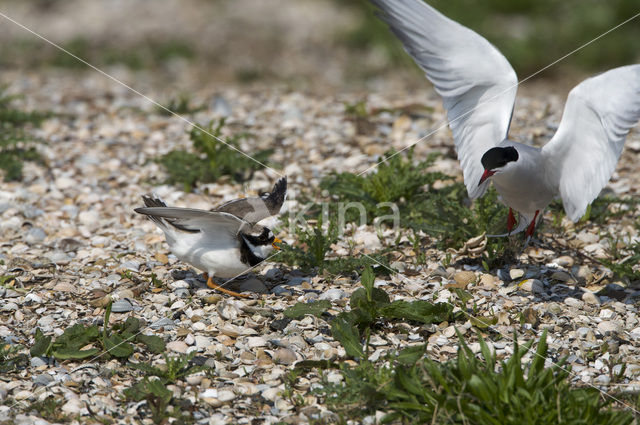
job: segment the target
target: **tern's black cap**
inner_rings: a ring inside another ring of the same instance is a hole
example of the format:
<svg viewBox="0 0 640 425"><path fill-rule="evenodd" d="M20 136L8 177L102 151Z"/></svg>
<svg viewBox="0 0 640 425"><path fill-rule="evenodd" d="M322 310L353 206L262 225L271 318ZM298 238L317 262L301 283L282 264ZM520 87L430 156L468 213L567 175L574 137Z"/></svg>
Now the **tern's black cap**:
<svg viewBox="0 0 640 425"><path fill-rule="evenodd" d="M481 162L483 166L487 170L493 170L505 166L508 162L517 161L519 157L517 150L511 146L506 147L496 147L492 148L485 152L482 157Z"/></svg>

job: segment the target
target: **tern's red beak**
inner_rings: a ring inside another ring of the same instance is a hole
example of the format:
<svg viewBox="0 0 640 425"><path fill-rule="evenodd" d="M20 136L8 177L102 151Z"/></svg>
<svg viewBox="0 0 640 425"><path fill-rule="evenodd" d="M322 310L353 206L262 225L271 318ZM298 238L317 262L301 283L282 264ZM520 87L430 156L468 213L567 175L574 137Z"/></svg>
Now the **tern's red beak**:
<svg viewBox="0 0 640 425"><path fill-rule="evenodd" d="M495 171L493 171L485 169L483 174L479 182L478 186L479 186L483 183L490 177L495 174Z"/></svg>

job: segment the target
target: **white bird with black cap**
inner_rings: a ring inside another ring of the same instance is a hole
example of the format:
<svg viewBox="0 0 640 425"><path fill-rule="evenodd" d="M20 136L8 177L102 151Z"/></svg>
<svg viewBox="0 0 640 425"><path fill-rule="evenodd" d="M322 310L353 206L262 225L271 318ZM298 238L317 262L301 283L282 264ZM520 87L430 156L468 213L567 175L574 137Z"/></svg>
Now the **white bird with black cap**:
<svg viewBox="0 0 640 425"><path fill-rule="evenodd" d="M509 208L507 226L509 233L525 230L528 238L532 235L541 213L555 197L561 197L567 217L574 221L579 219L609 180L619 159L627 133L640 119L640 64L616 68L586 80L570 91L558 130L550 141L540 149L509 140L508 135L518 82L515 72L502 54L488 41L473 31L446 17L421 0L371 0L381 11L380 16L400 40L408 53L423 70L443 100L469 196L473 199L483 195L491 180L503 201ZM512 210L517 211L521 217L518 227Z"/></svg>
<svg viewBox="0 0 640 425"><path fill-rule="evenodd" d="M231 291L213 282L213 277L226 278L234 278L250 270L269 257L280 241L268 227L257 224L259 221L279 213L286 197L287 189L286 177L277 181L272 191L259 197L234 199L210 211L187 208L169 207L160 199L150 196L143 196L145 207L134 209L135 212L145 215L161 229L173 254L181 260L205 272L205 277L210 288L238 297L247 297L247 295Z"/></svg>

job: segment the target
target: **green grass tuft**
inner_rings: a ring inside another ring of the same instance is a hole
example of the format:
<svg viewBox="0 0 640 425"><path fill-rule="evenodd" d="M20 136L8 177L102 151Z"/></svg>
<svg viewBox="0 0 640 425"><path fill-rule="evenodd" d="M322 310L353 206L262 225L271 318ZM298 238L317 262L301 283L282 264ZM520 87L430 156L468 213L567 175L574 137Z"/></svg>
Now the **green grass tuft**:
<svg viewBox="0 0 640 425"><path fill-rule="evenodd" d="M41 158L33 144L39 141L32 134L32 129L39 126L43 120L51 114L33 111L25 111L17 109L13 106L13 102L16 96L7 95L2 88L0 91L0 169L4 171L4 181L15 181L22 180L23 162L27 161L42 162Z"/></svg>
<svg viewBox="0 0 640 425"><path fill-rule="evenodd" d="M165 167L169 175L166 183L175 184L182 184L185 191L189 191L199 183L205 183L214 182L225 175L238 182L250 180L256 170L262 169L262 165L251 159L252 158L264 164L268 163L268 159L273 151L269 149L250 153L251 158L218 141L216 137L222 139L229 145L238 148L240 139L249 137L249 134L237 134L230 137L222 137L222 129L226 121L222 119L214 126L213 122L203 127L209 134L195 127L189 132L195 153L179 150L172 151L157 160L161 164Z"/></svg>

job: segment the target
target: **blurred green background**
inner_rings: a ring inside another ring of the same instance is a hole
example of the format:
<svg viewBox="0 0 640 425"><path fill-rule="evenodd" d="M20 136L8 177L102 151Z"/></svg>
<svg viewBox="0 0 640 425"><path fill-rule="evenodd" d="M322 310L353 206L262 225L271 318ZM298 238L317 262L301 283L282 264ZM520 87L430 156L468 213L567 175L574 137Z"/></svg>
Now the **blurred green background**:
<svg viewBox="0 0 640 425"><path fill-rule="evenodd" d="M185 85L197 80L200 84L283 84L299 88L333 87L339 90L383 85L382 81L396 80L403 85L424 85L424 79L368 3L361 0L153 0L108 1L104 0L2 0L0 4L1 11L97 66L118 69L121 76L139 77L152 75L160 84ZM503 52L521 78L535 72L639 12L640 0L430 0L431 4L448 16L486 37ZM584 74L640 61L640 18L636 18L543 73L538 78L556 78L565 74ZM36 70L42 67L79 71L87 70L86 66L52 47L8 21L0 18L0 66L4 69Z"/></svg>
<svg viewBox="0 0 640 425"><path fill-rule="evenodd" d="M428 3L450 18L470 28L488 39L504 54L521 77L535 72L640 12L640 1L633 0L429 0ZM554 69L550 73L561 71L564 66L591 71L637 62L640 57L640 16L567 58L561 66ZM346 40L352 48L371 48L382 45L396 62L403 60L403 53L399 45L386 29L384 24L375 15L375 10L364 0L338 0L339 3L346 4L358 11L360 22L347 36Z"/></svg>

